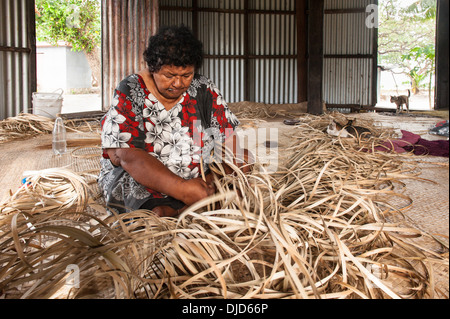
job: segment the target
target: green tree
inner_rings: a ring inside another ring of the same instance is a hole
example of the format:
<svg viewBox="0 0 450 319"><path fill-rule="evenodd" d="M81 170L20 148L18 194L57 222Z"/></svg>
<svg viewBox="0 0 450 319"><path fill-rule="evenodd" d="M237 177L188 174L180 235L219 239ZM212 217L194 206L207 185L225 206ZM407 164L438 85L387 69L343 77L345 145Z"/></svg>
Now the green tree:
<svg viewBox="0 0 450 319"><path fill-rule="evenodd" d="M424 86L425 79L432 78L435 71L434 67L435 43L436 7L436 0L417 0L410 5L402 7L402 0L381 0L379 7L379 19L380 23L379 32L379 64L389 68L395 68L400 69L400 73L410 76L413 93L418 93L420 88Z"/></svg>
<svg viewBox="0 0 450 319"><path fill-rule="evenodd" d="M403 61L413 62L415 65L410 72L410 76L412 80L413 86L413 90L414 88L418 89L426 79L429 79L428 83L429 97L431 106L431 97L432 79L435 72L435 44L431 44L424 47L416 47L410 50L410 52L402 57Z"/></svg>
<svg viewBox="0 0 450 319"><path fill-rule="evenodd" d="M80 51L84 52L91 67L94 80L98 85L101 75L101 60L100 55L101 33L101 22L100 18L101 10L101 5L99 0L36 0L36 32L38 41L45 41L53 45L57 45L58 41L63 41L69 43L74 51Z"/></svg>

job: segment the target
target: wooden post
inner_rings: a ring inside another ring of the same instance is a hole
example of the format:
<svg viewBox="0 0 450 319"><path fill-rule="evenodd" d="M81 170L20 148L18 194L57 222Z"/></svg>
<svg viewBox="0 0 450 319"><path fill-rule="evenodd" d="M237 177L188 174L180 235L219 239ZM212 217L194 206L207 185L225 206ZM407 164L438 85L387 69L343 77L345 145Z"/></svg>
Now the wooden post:
<svg viewBox="0 0 450 319"><path fill-rule="evenodd" d="M29 96L27 97L28 103L28 112L32 113L32 93L37 91L37 68L36 45L36 33L35 4L35 0L27 2L28 7L26 8L27 20L27 45L30 50L29 61L29 71L28 75L29 87Z"/></svg>
<svg viewBox="0 0 450 319"><path fill-rule="evenodd" d="M248 7L249 9L248 1L244 1L244 12L245 10L244 19L244 31L245 29L244 36L244 101L250 101L251 97L250 96L250 71L249 48L249 32L250 34L249 25L249 18Z"/></svg>
<svg viewBox="0 0 450 319"><path fill-rule="evenodd" d="M436 86L435 109L439 110L444 109L449 110L449 0L437 0L437 13L436 36Z"/></svg>
<svg viewBox="0 0 450 319"><path fill-rule="evenodd" d="M309 9L308 24L309 28L308 41L308 102L307 113L318 115L323 113L323 94L322 90L323 84L323 33L324 11L324 0L309 0Z"/></svg>
<svg viewBox="0 0 450 319"><path fill-rule="evenodd" d="M198 13L198 0L192 0L192 29L193 33L198 40L199 38L199 32ZM152 1L156 1L158 0L154 0Z"/></svg>
<svg viewBox="0 0 450 319"><path fill-rule="evenodd" d="M378 41L379 34L378 29L378 25L373 29L374 35L373 33L372 44L373 48L372 57L373 64L372 71L372 90L371 107L375 107L378 102ZM378 7L379 1L377 0L373 0L374 4Z"/></svg>
<svg viewBox="0 0 450 319"><path fill-rule="evenodd" d="M297 52L298 57L297 60L298 68L297 66L298 80L298 103L306 102L308 99L308 68L307 55L308 35L307 14L308 0L296 0L296 6L297 36L298 45Z"/></svg>

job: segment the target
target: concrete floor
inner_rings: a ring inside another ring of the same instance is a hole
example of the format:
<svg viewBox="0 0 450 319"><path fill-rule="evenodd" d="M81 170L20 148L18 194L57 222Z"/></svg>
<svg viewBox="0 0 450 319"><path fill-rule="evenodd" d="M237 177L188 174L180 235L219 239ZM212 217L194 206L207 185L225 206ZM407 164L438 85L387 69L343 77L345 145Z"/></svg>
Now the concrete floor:
<svg viewBox="0 0 450 319"><path fill-rule="evenodd" d="M101 94L63 94L63 104L61 112L64 114L71 113L85 112L96 111L101 111L102 109Z"/></svg>

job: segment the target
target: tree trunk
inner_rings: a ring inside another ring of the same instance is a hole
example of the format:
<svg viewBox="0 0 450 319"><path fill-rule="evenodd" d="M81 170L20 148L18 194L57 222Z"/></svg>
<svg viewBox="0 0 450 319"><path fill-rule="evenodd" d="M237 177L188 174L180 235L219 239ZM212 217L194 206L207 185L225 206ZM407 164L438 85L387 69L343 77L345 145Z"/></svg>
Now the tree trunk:
<svg viewBox="0 0 450 319"><path fill-rule="evenodd" d="M411 78L412 90L412 92L414 95L418 94L420 90L419 91L419 86L415 79L413 77L409 77Z"/></svg>
<svg viewBox="0 0 450 319"><path fill-rule="evenodd" d="M99 87L101 84L101 58L100 49L97 47L90 52L84 51L84 52L86 56L92 72L92 86L95 87Z"/></svg>

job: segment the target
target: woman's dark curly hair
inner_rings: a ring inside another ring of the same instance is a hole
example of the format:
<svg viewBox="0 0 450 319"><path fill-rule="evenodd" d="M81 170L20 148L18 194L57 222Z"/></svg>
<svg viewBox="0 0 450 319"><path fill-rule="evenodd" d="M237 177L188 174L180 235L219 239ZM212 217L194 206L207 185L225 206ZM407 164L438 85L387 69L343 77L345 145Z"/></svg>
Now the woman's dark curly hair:
<svg viewBox="0 0 450 319"><path fill-rule="evenodd" d="M167 27L163 27L154 35L150 37L148 45L143 55L146 62L149 68L150 72L158 72L163 65L171 65L180 67L184 67L193 65L197 71L202 66L203 60L203 45L200 41L196 39L190 29L184 26L169 26Z"/></svg>

